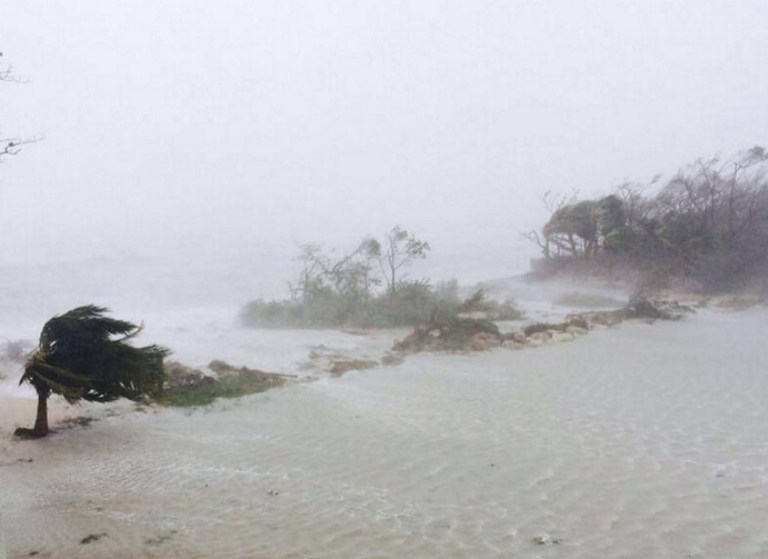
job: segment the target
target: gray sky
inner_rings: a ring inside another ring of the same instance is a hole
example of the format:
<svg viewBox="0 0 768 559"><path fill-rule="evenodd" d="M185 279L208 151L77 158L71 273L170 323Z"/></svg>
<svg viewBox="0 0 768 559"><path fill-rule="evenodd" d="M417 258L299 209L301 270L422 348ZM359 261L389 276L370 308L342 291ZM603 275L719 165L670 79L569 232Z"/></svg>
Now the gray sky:
<svg viewBox="0 0 768 559"><path fill-rule="evenodd" d="M161 0L146 1L74 0L66 2L1 2L0 49L29 84L0 84L0 130L7 135L45 135L45 139L0 165L0 254L2 260L64 258L75 255L248 252L313 240L342 247L399 223L433 243L434 255L465 255L471 251L518 262L534 249L518 239L518 232L540 225L545 216L538 197L545 191L604 193L625 179L646 180L658 172L669 174L699 156L724 155L768 141L768 3L764 0L627 1L499 1Z"/></svg>

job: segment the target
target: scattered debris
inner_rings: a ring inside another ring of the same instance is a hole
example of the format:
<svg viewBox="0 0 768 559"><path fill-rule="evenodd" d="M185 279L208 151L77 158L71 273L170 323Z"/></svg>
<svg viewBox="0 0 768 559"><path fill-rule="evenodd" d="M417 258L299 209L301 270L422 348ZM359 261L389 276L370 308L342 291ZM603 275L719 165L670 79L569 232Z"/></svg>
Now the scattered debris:
<svg viewBox="0 0 768 559"><path fill-rule="evenodd" d="M107 533L101 533L97 534L91 534L87 536L80 541L80 544L89 544L93 542L97 541L107 536Z"/></svg>
<svg viewBox="0 0 768 559"><path fill-rule="evenodd" d="M538 545L559 545L562 543L562 539L556 538L551 538L548 534L543 534L532 538L532 542Z"/></svg>
<svg viewBox="0 0 768 559"><path fill-rule="evenodd" d="M150 546L157 546L171 539L177 532L177 530L169 530L166 534L162 534L153 538L150 538L144 541L145 545Z"/></svg>
<svg viewBox="0 0 768 559"><path fill-rule="evenodd" d="M67 418L62 420L60 424L63 428L84 427L88 427L91 423L95 421L95 418L87 416L76 416L78 417Z"/></svg>

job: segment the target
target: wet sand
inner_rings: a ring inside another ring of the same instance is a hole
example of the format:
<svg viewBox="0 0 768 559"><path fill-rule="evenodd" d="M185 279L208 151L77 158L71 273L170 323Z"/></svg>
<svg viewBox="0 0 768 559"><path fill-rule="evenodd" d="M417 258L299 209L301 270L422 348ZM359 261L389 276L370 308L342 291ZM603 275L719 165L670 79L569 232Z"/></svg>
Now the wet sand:
<svg viewBox="0 0 768 559"><path fill-rule="evenodd" d="M768 376L764 371L766 310L727 314L704 311L680 323L627 323L565 343L518 351L501 349L473 355L416 355L399 365L302 383L197 410L149 409L143 413L126 406L97 408L100 419L89 426L63 430L46 440L11 442L6 411L0 426L0 499L9 557L135 558L184 557L300 558L423 557L564 557L575 558L768 557ZM318 333L281 332L286 347L316 344ZM331 332L328 344L354 342ZM257 330L238 335L259 339ZM32 420L33 401L23 423Z"/></svg>

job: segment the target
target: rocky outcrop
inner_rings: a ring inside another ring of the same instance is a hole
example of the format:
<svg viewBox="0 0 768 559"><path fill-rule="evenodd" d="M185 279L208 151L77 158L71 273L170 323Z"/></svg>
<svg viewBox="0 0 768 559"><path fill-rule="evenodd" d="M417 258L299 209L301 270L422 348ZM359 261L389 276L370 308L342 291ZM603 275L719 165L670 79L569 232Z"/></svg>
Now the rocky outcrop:
<svg viewBox="0 0 768 559"><path fill-rule="evenodd" d="M679 304L676 300L660 299L634 298L622 309L582 312L569 314L562 323L548 323L542 322L529 324L517 331L501 335L494 322L458 316L449 319L435 320L427 326L416 329L403 340L394 342L393 351L399 353L409 353L423 351L481 351L500 346L509 349L522 349L526 347L536 347L550 343L569 342L597 327L610 327L631 319L660 320L678 320L688 313L694 312L692 308Z"/></svg>
<svg viewBox="0 0 768 559"><path fill-rule="evenodd" d="M482 319L464 318L457 316L449 317L434 317L428 325L415 328L405 339L396 341L392 349L397 352L408 353L423 351L444 351L481 350L500 345L503 339L497 326L491 321Z"/></svg>
<svg viewBox="0 0 768 559"><path fill-rule="evenodd" d="M624 308L625 319L633 319L638 318L654 320L681 320L685 314L696 312L690 307L679 304L676 300L660 299L651 299L643 297L638 297L631 300Z"/></svg>

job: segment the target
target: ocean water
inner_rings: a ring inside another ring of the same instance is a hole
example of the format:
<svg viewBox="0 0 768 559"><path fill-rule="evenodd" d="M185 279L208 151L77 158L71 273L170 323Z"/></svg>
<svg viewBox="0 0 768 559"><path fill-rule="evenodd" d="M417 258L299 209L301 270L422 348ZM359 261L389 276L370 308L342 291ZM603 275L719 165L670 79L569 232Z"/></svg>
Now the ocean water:
<svg viewBox="0 0 768 559"><path fill-rule="evenodd" d="M63 430L46 440L10 443L0 458L0 502L9 557L118 558L164 557L299 558L479 557L574 558L768 557L768 377L764 371L764 343L768 312L762 309L738 313L699 312L679 323L625 323L616 328L594 331L572 342L516 351L502 349L470 355L414 355L398 366L377 368L334 378L318 373L279 389L194 410L134 409L132 405L92 408L99 419L89 426ZM240 329L226 301L217 306L172 306L145 313L147 339L172 346L180 360L198 366L215 357L267 370L298 371L314 347L376 358L399 332L363 336L333 331L269 331ZM536 313L552 316L560 312L549 296L540 296ZM527 287L512 283L506 289L521 294Z"/></svg>

